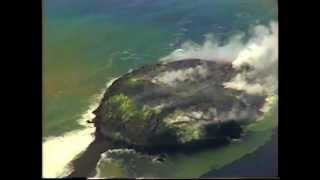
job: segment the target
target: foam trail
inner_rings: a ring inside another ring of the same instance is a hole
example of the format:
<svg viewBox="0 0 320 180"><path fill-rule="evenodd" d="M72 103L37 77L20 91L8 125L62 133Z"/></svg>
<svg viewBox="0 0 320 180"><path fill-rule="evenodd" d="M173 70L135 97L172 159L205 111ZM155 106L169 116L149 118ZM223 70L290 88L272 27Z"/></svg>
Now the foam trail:
<svg viewBox="0 0 320 180"><path fill-rule="evenodd" d="M85 150L88 146L94 139L93 134L95 130L92 125L89 125L86 121L94 118L93 110L95 110L99 104L99 102L102 97L104 93L105 89L103 89L100 93L92 98L93 103L89 106L88 110L84 113L82 115L78 122L85 127L84 129L76 130L66 133L59 137L52 137L46 138L42 145L43 147L43 155L42 162L43 166L42 169L42 173L44 178L53 178L66 176L72 169L69 163L79 154ZM109 87L117 78L110 80L106 86Z"/></svg>
<svg viewBox="0 0 320 180"><path fill-rule="evenodd" d="M65 176L71 170L69 166L68 168L68 163L72 160L92 142L93 138L92 134L94 130L85 128L85 129L77 131L73 131L65 134L61 137L57 137L51 138L47 140L43 143L43 159L42 161L43 165L43 169L42 173L44 178L52 178Z"/></svg>

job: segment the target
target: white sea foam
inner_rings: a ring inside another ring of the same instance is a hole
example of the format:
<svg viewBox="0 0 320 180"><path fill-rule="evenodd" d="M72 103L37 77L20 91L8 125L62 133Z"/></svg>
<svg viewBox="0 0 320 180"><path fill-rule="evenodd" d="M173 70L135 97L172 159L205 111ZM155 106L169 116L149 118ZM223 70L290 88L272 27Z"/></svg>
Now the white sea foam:
<svg viewBox="0 0 320 180"><path fill-rule="evenodd" d="M78 121L80 125L84 126L83 129L71 131L66 133L61 136L57 137L50 137L46 138L42 145L43 146L42 165L43 163L42 172L44 178L53 178L66 176L72 169L69 163L78 155L85 150L94 138L93 134L95 129L87 123L87 120L90 120L94 118L93 110L95 110L99 104L99 102L103 95L106 88L103 88L101 92L92 98L92 102L87 111L83 113L81 117ZM111 86L114 81L119 78L115 78L107 83L107 87Z"/></svg>
<svg viewBox="0 0 320 180"><path fill-rule="evenodd" d="M86 129L71 132L67 133L60 137L48 138L43 144L43 157L42 161L43 165L42 169L43 177L46 178L52 178L65 176L69 172L73 169L67 164L80 153L92 142L93 138L92 134L94 129L90 128L84 128Z"/></svg>
<svg viewBox="0 0 320 180"><path fill-rule="evenodd" d="M101 164L106 162L110 163L114 161L114 159L108 155L113 154L119 154L117 155L126 154L130 154L135 153L137 152L133 149L121 148L119 149L110 149L105 152L101 154L100 153L100 158L97 164L96 169L96 174L92 177L88 177L88 179L97 179L104 178L106 177L101 177L101 173L100 170ZM110 178L112 177L107 177Z"/></svg>

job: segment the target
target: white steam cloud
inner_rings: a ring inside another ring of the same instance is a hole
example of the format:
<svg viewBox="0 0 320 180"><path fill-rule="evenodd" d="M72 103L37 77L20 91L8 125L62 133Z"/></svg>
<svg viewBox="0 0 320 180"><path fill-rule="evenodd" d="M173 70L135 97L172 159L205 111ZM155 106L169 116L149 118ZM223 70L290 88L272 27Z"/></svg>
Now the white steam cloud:
<svg viewBox="0 0 320 180"><path fill-rule="evenodd" d="M186 80L192 81L196 81L198 79L202 79L207 77L208 73L208 69L203 65L199 65L193 68L189 68L181 70L171 71L166 71L157 76L153 79L152 80L153 83L162 83L171 86L175 86L177 83L182 82Z"/></svg>
<svg viewBox="0 0 320 180"><path fill-rule="evenodd" d="M232 60L236 58L239 53L243 48L243 42L242 44L243 34L238 34L231 37L225 44L221 45L219 43L216 39L213 34L209 34L207 35L206 36L206 40L203 45L200 45L191 41L188 41L182 44L181 48L176 50L169 55L160 59L160 61L166 61L164 62L175 61L190 58L197 58L207 60L223 61L227 61L231 62Z"/></svg>
<svg viewBox="0 0 320 180"><path fill-rule="evenodd" d="M269 26L258 25L252 28L249 32L250 39L244 42L244 33L237 34L233 36L224 44L219 44L212 34L206 36L206 40L203 45L200 45L190 41L183 44L181 48L176 50L169 55L160 59L160 61L169 62L192 58L197 58L206 60L230 62L232 63L234 68L241 70L244 66L249 66L249 70L242 70L232 81L225 83L225 88L230 88L247 91L250 94L268 94L266 95L276 94L277 88L278 48L278 22L271 22Z"/></svg>
<svg viewBox="0 0 320 180"><path fill-rule="evenodd" d="M203 45L202 45L189 41L183 44L180 49L177 49L167 56L160 59L160 61L166 62L197 58L207 60L228 62L232 63L233 67L241 71L230 81L224 83L224 87L234 89L246 91L248 94L259 95L264 95L268 97L266 100L272 99L275 103L277 99L278 81L278 22L272 21L268 26L258 25L250 29L248 33L249 39L245 41L244 38L244 33L240 33L233 36L224 44L219 44L212 34L206 36L206 40ZM268 100L265 106L272 106L271 105ZM265 112L266 107L263 108Z"/></svg>
<svg viewBox="0 0 320 180"><path fill-rule="evenodd" d="M245 44L243 50L241 50L236 59L232 63L234 68L240 69L247 65L253 69L246 71L242 71L242 73L238 74L234 79L227 83L225 83L225 88L230 88L247 91L247 93L252 94L256 94L273 95L277 94L278 82L277 83L278 78L277 74L278 64L278 23L272 22L269 27L261 26L256 26L252 31L253 35L249 41Z"/></svg>

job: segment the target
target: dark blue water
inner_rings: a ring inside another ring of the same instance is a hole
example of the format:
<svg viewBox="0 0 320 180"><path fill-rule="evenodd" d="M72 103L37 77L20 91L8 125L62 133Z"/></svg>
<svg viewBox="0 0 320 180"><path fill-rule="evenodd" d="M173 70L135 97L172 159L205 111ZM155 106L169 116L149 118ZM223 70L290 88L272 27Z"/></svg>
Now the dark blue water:
<svg viewBox="0 0 320 180"><path fill-rule="evenodd" d="M211 171L202 176L202 178L219 177L278 177L278 134L279 133L275 132L271 140L254 152L254 153L247 155L233 163L222 168L218 170Z"/></svg>

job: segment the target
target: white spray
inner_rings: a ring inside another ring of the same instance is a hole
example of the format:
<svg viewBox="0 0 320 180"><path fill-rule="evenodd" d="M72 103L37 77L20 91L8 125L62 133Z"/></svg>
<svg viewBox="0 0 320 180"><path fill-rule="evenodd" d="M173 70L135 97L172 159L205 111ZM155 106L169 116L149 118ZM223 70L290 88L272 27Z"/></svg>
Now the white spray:
<svg viewBox="0 0 320 180"><path fill-rule="evenodd" d="M103 95L105 88L100 93L92 98L92 103L89 107L87 111L82 115L78 122L85 127L84 129L76 130L66 133L59 137L50 137L46 138L42 145L43 147L43 154L42 163L43 165L42 170L42 174L44 178L51 178L62 177L68 175L72 170L70 163L75 157L85 150L88 146L94 139L93 134L95 130L93 126L88 124L87 121L92 119L96 116L92 112L96 109L99 104L99 102ZM107 87L108 87L118 78L115 78L108 82Z"/></svg>

